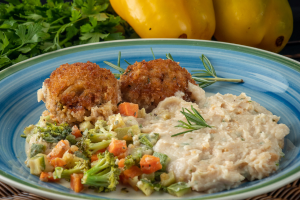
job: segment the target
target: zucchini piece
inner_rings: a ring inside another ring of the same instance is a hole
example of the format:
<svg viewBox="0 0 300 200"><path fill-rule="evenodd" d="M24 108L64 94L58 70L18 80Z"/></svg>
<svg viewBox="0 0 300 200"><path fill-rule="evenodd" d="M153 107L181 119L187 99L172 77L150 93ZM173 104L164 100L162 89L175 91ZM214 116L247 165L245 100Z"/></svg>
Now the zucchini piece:
<svg viewBox="0 0 300 200"><path fill-rule="evenodd" d="M162 173L160 176L160 181L161 179L160 183L163 187L167 187L175 183L176 183L176 181L175 176L173 172L169 172L168 174L166 173Z"/></svg>
<svg viewBox="0 0 300 200"><path fill-rule="evenodd" d="M89 130L94 128L94 127L93 123L92 125L90 121L85 121L79 124L79 126L80 131L82 131L82 132L86 130L87 128Z"/></svg>
<svg viewBox="0 0 300 200"><path fill-rule="evenodd" d="M162 164L162 169L159 171L166 171L167 167L168 163L169 165L170 159L166 154L165 154L157 152L154 152L153 155L154 156L159 158L160 160L161 166Z"/></svg>
<svg viewBox="0 0 300 200"><path fill-rule="evenodd" d="M117 133L117 138L120 140L132 141L132 137L135 135L141 134L140 133L140 129L138 125L133 125L133 126L121 128L117 128L113 130Z"/></svg>
<svg viewBox="0 0 300 200"><path fill-rule="evenodd" d="M155 191L154 188L153 184L148 180L144 179L141 179L141 180L137 182L137 187L147 196L149 196Z"/></svg>
<svg viewBox="0 0 300 200"><path fill-rule="evenodd" d="M45 160L43 155L39 155L41 156L35 156L31 158L28 160L28 164L30 168L30 173L34 175L40 175L43 170L44 172L45 168Z"/></svg>
<svg viewBox="0 0 300 200"><path fill-rule="evenodd" d="M140 134L139 137L140 143L144 144L145 145L150 148L154 147L152 146L156 144L159 138L159 134L157 133L151 133L149 134Z"/></svg>
<svg viewBox="0 0 300 200"><path fill-rule="evenodd" d="M47 158L47 155L45 154L40 153L35 156L43 156L44 157L45 165L45 169L42 171L47 172L53 172L54 168L50 163Z"/></svg>
<svg viewBox="0 0 300 200"><path fill-rule="evenodd" d="M175 196L180 197L190 192L191 192L191 188L186 184L188 183L183 182L179 182L174 184L173 184L168 187L167 188L168 193Z"/></svg>
<svg viewBox="0 0 300 200"><path fill-rule="evenodd" d="M141 175L141 179L146 179L151 181L151 182L155 180L155 172L154 172L150 174L143 174Z"/></svg>
<svg viewBox="0 0 300 200"><path fill-rule="evenodd" d="M128 182L131 187L137 191L138 189L137 184L139 180L138 181L138 176L134 176L136 177L130 178L129 177Z"/></svg>

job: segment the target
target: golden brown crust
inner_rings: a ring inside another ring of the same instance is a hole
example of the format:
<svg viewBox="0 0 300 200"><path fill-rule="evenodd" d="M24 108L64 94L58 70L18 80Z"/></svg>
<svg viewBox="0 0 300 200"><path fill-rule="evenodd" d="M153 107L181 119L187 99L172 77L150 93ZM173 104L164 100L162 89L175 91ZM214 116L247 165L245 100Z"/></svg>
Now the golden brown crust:
<svg viewBox="0 0 300 200"><path fill-rule="evenodd" d="M114 105L118 104L119 99L117 79L114 76L108 69L101 68L96 64L88 61L87 63L63 64L52 73L49 79L45 80L44 84L48 91L46 106L52 115L57 117L59 122L65 121L70 123L74 121L81 121L83 117L89 115L92 107L104 104L110 101ZM67 112L77 119L74 119L70 116L63 119L65 115L60 115Z"/></svg>
<svg viewBox="0 0 300 200"><path fill-rule="evenodd" d="M191 101L191 94L188 90L188 82L196 85L196 82L192 78L190 73L186 69L181 67L178 63L171 60L156 59L156 60L138 62L128 67L120 79L121 85L122 100L139 104L140 107L144 107L148 111L150 111L156 107L160 101L164 100L167 97L173 96L177 91L181 91L186 95L182 98L187 101Z"/></svg>

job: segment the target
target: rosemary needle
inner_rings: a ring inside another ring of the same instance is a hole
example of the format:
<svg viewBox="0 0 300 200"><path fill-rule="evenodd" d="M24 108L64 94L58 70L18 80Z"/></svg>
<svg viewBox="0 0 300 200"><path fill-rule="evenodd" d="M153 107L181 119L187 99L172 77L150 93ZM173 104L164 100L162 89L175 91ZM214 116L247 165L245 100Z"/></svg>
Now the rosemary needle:
<svg viewBox="0 0 300 200"><path fill-rule="evenodd" d="M184 131L170 136L172 137L187 133L192 131L207 127L212 128L212 126L208 125L205 121L204 119L199 112L196 109L195 110L191 104L191 112L189 109L185 108L185 110L183 107L181 113L186 117L187 121L187 123L180 120L178 121L180 124L174 127L181 127L190 130Z"/></svg>

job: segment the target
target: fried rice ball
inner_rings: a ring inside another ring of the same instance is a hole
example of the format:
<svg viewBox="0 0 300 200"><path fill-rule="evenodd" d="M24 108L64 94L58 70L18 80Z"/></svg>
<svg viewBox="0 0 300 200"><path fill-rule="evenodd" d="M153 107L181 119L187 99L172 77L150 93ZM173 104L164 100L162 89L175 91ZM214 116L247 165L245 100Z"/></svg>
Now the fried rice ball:
<svg viewBox="0 0 300 200"><path fill-rule="evenodd" d="M156 60L137 62L127 68L125 72L120 76L121 88L122 100L126 102L130 102L138 104L140 108L145 108L147 112L152 111L158 104L161 101L168 97L173 96L176 92L180 91L184 93L183 99L187 101L193 101L191 92L188 90L188 86L189 82L192 84L196 85L196 82L192 78L191 74L184 68L183 68L176 62L169 59L165 60L161 59L156 59Z"/></svg>
<svg viewBox="0 0 300 200"><path fill-rule="evenodd" d="M117 111L117 104L121 99L120 91L117 79L114 76L109 70L100 67L96 64L88 61L87 63L64 64L51 73L50 77L44 81L43 88L38 91L38 101L43 100L44 101L52 119L60 123L65 122L69 123L69 124L81 122L87 118L92 121L96 121L98 119L105 119L110 115Z"/></svg>

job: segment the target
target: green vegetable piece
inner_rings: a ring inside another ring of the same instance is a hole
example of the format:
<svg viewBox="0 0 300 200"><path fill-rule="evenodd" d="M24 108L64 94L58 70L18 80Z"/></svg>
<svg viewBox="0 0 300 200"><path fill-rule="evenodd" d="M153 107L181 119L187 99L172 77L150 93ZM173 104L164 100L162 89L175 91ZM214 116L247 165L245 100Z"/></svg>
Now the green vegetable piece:
<svg viewBox="0 0 300 200"><path fill-rule="evenodd" d="M168 174L166 173L162 173L160 176L160 181L161 179L160 183L163 187L167 187L175 183L176 183L176 181L175 176L173 172L169 172Z"/></svg>
<svg viewBox="0 0 300 200"><path fill-rule="evenodd" d="M155 180L155 172L154 172L150 174L143 174L141 175L141 179L146 179L152 182L153 181Z"/></svg>
<svg viewBox="0 0 300 200"><path fill-rule="evenodd" d="M95 124L95 128L88 131L88 137L91 141L92 142L100 142L104 140L109 140L116 137L116 133L110 130L110 126L108 126L106 121L102 120L98 120Z"/></svg>
<svg viewBox="0 0 300 200"><path fill-rule="evenodd" d="M27 136L29 134L33 133L35 128L37 127L34 125L30 125L24 129L23 133Z"/></svg>
<svg viewBox="0 0 300 200"><path fill-rule="evenodd" d="M113 154L108 152L108 151L103 152L105 153L99 154L98 155L98 160L96 164L90 169L85 172L84 171L84 175L82 179L82 184L84 184L98 188L99 193L100 192L107 192L114 191L116 188L117 183L118 185L119 174L120 176L120 170L116 164L115 165L116 160Z"/></svg>
<svg viewBox="0 0 300 200"><path fill-rule="evenodd" d="M46 127L41 127L37 126L38 131L41 132L43 140L44 140L49 143L56 143L62 140L66 139L67 136L71 134L72 131L70 126L66 123L63 123L59 125L56 125L49 122L46 122Z"/></svg>
<svg viewBox="0 0 300 200"><path fill-rule="evenodd" d="M85 156L82 152L78 151L75 151L74 154L75 156L81 158L85 160L89 160L89 158Z"/></svg>
<svg viewBox="0 0 300 200"><path fill-rule="evenodd" d="M137 184L139 180L138 177L139 176L134 176L136 177L130 178L128 180L129 185L133 187L134 189L137 188Z"/></svg>
<svg viewBox="0 0 300 200"><path fill-rule="evenodd" d="M45 145L41 144L38 144L34 143L31 145L30 152L30 158L31 158L40 153L44 153L45 149L46 149Z"/></svg>
<svg viewBox="0 0 300 200"><path fill-rule="evenodd" d="M149 139L144 135L144 137L143 135L140 139L139 137L140 144L141 143L150 148L153 148L153 145Z"/></svg>
<svg viewBox="0 0 300 200"><path fill-rule="evenodd" d="M47 155L45 154L40 153L35 156L43 156L44 157L45 165L45 169L42 171L47 172L53 172L54 168L50 163L47 158Z"/></svg>
<svg viewBox="0 0 300 200"><path fill-rule="evenodd" d="M85 156L90 158L92 155L93 154L100 150L107 148L111 142L111 140L104 140L100 142L94 143L92 143L90 139L83 139L76 144L80 149Z"/></svg>
<svg viewBox="0 0 300 200"><path fill-rule="evenodd" d="M71 134L67 136L66 139L67 140L69 141L71 145L75 145L77 143L76 138L74 135Z"/></svg>
<svg viewBox="0 0 300 200"><path fill-rule="evenodd" d="M69 169L64 169L60 167L56 167L54 172L53 175L55 177L59 178L63 178L67 180L70 180L71 175L74 173L83 173L89 170L89 161L86 160L82 161L76 162L76 164L73 168Z"/></svg>
<svg viewBox="0 0 300 200"><path fill-rule="evenodd" d="M53 172L53 177L56 179L60 179L61 177L61 175L64 170L62 167L56 167L54 173Z"/></svg>
<svg viewBox="0 0 300 200"><path fill-rule="evenodd" d="M152 182L146 179L140 179L142 180L138 181L137 186L146 196L150 196L155 190L154 189L154 185L151 183Z"/></svg>
<svg viewBox="0 0 300 200"><path fill-rule="evenodd" d="M141 134L140 133L140 129L138 125L133 125L133 126L121 128L117 128L113 130L117 133L117 138L120 140L132 141L132 137L135 135Z"/></svg>
<svg viewBox="0 0 300 200"><path fill-rule="evenodd" d="M140 142L146 146L150 148L154 147L152 146L155 145L159 138L159 134L157 133L152 133L150 134L140 134L139 137Z"/></svg>
<svg viewBox="0 0 300 200"><path fill-rule="evenodd" d="M33 157L28 160L28 164L30 168L30 173L34 175L40 175L43 170L44 172L45 168L45 161L44 156L35 156Z"/></svg>
<svg viewBox="0 0 300 200"><path fill-rule="evenodd" d="M167 167L168 163L169 165L170 159L166 154L163 154L158 152L154 152L153 156L158 157L160 160L161 166L162 164L162 169L159 171L166 171Z"/></svg>
<svg viewBox="0 0 300 200"><path fill-rule="evenodd" d="M142 157L143 155L143 148L141 147L137 148L135 148L131 153L132 158L134 159L136 163L138 163Z"/></svg>
<svg viewBox="0 0 300 200"><path fill-rule="evenodd" d="M132 155L128 155L125 159L124 166L125 164L125 169L128 169L132 166L136 164L138 164L138 160L137 162L133 159Z"/></svg>
<svg viewBox="0 0 300 200"><path fill-rule="evenodd" d="M173 184L168 187L167 188L168 193L175 196L180 197L190 192L191 192L191 188L186 184L188 183L183 182L179 182L174 184Z"/></svg>

